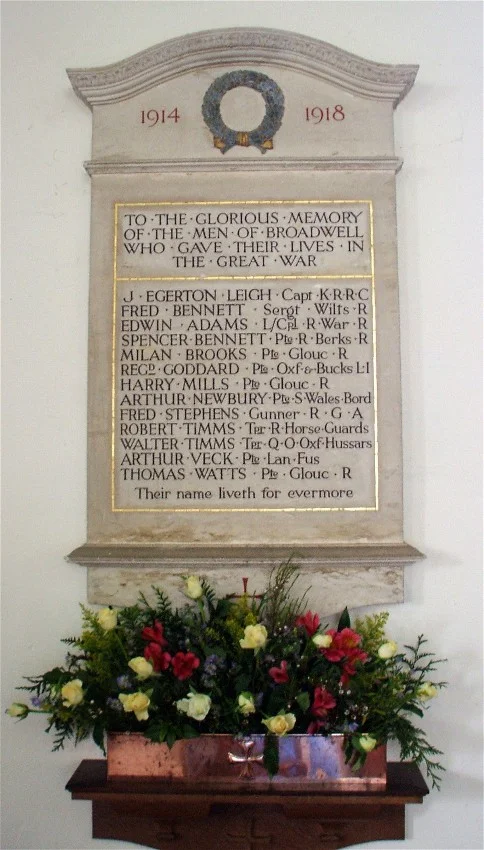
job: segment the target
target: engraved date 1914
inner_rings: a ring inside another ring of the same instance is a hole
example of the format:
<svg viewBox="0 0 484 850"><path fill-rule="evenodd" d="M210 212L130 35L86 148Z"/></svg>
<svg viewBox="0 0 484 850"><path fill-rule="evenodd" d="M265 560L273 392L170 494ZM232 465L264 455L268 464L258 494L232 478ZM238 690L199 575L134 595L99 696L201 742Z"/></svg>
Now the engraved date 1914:
<svg viewBox="0 0 484 850"><path fill-rule="evenodd" d="M141 110L140 117L140 123L152 128L158 124L166 124L171 121L176 124L181 119L181 115L179 114L178 107L174 107L172 110L164 109L158 109L152 108L145 110Z"/></svg>

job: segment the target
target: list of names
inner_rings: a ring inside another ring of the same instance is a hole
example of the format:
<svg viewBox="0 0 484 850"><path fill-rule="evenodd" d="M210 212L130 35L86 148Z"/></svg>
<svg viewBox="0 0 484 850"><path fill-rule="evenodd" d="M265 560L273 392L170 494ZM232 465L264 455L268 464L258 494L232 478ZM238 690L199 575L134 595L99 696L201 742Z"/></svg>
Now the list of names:
<svg viewBox="0 0 484 850"><path fill-rule="evenodd" d="M371 211L367 202L289 202L285 204L120 205L116 212L115 327L113 355L113 510L373 510L377 507L374 289L371 249Z"/></svg>

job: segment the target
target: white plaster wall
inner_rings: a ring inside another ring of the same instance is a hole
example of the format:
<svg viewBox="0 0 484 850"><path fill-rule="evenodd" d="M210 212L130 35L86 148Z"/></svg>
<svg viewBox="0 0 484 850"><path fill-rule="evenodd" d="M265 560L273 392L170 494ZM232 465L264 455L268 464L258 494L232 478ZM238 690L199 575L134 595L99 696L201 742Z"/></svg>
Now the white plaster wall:
<svg viewBox="0 0 484 850"><path fill-rule="evenodd" d="M71 90L63 68L110 64L165 39L208 28L244 25L284 28L320 38L375 61L421 64L416 86L396 112L397 153L406 160L398 181L405 466L406 540L427 554L426 562L407 569L406 604L391 611L391 633L396 640L412 639L420 630L430 634L435 651L449 658L446 675L451 685L434 705L425 723L433 741L444 749L447 772L442 791L407 809L407 841L364 845L384 848L481 848L481 573L480 332L481 302L480 241L480 72L481 4L476 2L341 2L3 2L3 248L4 349L3 710L8 706L22 675L42 671L64 657L59 638L79 630L78 602L85 600L85 570L65 563L62 557L85 540L86 358L90 181L80 164L90 156L91 115ZM97 757L98 749L89 744L53 755L41 716L20 724L3 716L3 848L129 848L129 843L91 840L91 803L72 801L63 787L82 757Z"/></svg>

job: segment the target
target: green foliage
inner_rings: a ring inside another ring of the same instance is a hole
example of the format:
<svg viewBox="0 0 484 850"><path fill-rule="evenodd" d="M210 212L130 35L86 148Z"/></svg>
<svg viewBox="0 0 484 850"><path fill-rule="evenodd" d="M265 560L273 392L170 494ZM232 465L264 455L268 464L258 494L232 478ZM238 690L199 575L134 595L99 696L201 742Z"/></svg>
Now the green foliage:
<svg viewBox="0 0 484 850"><path fill-rule="evenodd" d="M161 721L150 725L145 733L145 737L156 743L165 743L171 748L177 739L197 738L201 733L188 723L172 723Z"/></svg>
<svg viewBox="0 0 484 850"><path fill-rule="evenodd" d="M158 619L163 622L171 617L173 613L172 605L170 600L166 593L158 587L152 586L152 590L155 596L156 604L153 606L149 603L146 597L142 592L139 596L140 604L142 605L145 612L153 620Z"/></svg>
<svg viewBox="0 0 484 850"><path fill-rule="evenodd" d="M295 699L297 703L303 712L307 712L310 706L310 698L309 694L306 690L305 692L301 692L296 695Z"/></svg>
<svg viewBox="0 0 484 850"><path fill-rule="evenodd" d="M355 622L355 629L362 637L362 645L366 651L372 654L377 653L378 649L385 641L385 628L389 617L389 613L385 611L374 615L366 615L363 619L357 618Z"/></svg>
<svg viewBox="0 0 484 850"><path fill-rule="evenodd" d="M299 576L299 568L289 560L271 571L267 589L263 596L260 608L261 618L269 631L273 634L288 624L293 623L296 618L304 609L305 600L308 590L301 598L292 598L291 592Z"/></svg>
<svg viewBox="0 0 484 850"><path fill-rule="evenodd" d="M273 735L267 734L264 741L263 764L271 780L278 772L279 766L279 751L277 738Z"/></svg>
<svg viewBox="0 0 484 850"><path fill-rule="evenodd" d="M350 622L350 618L347 606L345 607L339 619L337 627L337 631L341 631L346 628L350 628L351 623Z"/></svg>

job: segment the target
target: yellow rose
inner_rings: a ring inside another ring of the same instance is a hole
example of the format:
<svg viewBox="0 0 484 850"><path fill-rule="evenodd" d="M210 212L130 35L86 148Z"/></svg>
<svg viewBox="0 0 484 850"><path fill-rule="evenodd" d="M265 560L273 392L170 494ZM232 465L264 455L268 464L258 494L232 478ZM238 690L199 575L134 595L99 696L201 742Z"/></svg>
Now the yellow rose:
<svg viewBox="0 0 484 850"><path fill-rule="evenodd" d="M185 588L184 592L186 596L193 600L199 599L203 594L203 588L200 581L197 577L192 575L187 578L185 582Z"/></svg>
<svg viewBox="0 0 484 850"><path fill-rule="evenodd" d="M62 687L61 692L63 699L63 704L65 707L69 707L77 705L83 701L84 695L82 687L82 680L76 679L72 680Z"/></svg>
<svg viewBox="0 0 484 850"><path fill-rule="evenodd" d="M313 643L319 648L328 648L332 645L333 640L332 636L327 634L323 635L317 633L312 639Z"/></svg>
<svg viewBox="0 0 484 850"><path fill-rule="evenodd" d="M195 693L190 692L187 698L176 701L177 710L198 721L203 721L209 712L211 705L211 699L208 695Z"/></svg>
<svg viewBox="0 0 484 850"><path fill-rule="evenodd" d="M244 628L244 638L240 639L239 643L242 648L258 650L264 646L267 640L267 632L266 627L260 624L249 625Z"/></svg>
<svg viewBox="0 0 484 850"><path fill-rule="evenodd" d="M295 714L289 713L287 714L279 714L262 721L264 725L266 725L269 731L275 735L282 736L293 729L296 722Z"/></svg>
<svg viewBox="0 0 484 850"><path fill-rule="evenodd" d="M129 661L128 665L135 673L138 679L143 680L149 678L153 673L154 668L152 664L147 660L143 657L135 657Z"/></svg>
<svg viewBox="0 0 484 850"><path fill-rule="evenodd" d="M132 694L126 694L120 693L118 697L123 706L125 712L134 712L138 721L147 720L148 718L148 707L150 704L150 700L148 696L140 691Z"/></svg>
<svg viewBox="0 0 484 850"><path fill-rule="evenodd" d="M13 703L6 712L9 716L14 717L22 718L26 717L29 713L29 708L26 704L18 703Z"/></svg>
<svg viewBox="0 0 484 850"><path fill-rule="evenodd" d="M111 608L107 607L100 610L97 615L97 620L100 625L105 631L109 631L114 629L117 625L117 612Z"/></svg>
<svg viewBox="0 0 484 850"><path fill-rule="evenodd" d="M379 647L378 652L378 656L382 659L387 660L395 656L398 650L398 647L395 641L390 640L390 641L384 643Z"/></svg>
<svg viewBox="0 0 484 850"><path fill-rule="evenodd" d="M368 734L364 733L359 738L359 744L362 749L367 753L371 752L375 748L377 744L377 740Z"/></svg>
<svg viewBox="0 0 484 850"><path fill-rule="evenodd" d="M243 692L238 697L238 704L239 710L242 714L246 716L256 712L253 695L247 692Z"/></svg>
<svg viewBox="0 0 484 850"><path fill-rule="evenodd" d="M430 699L436 696L437 692L437 688L429 682L424 682L418 689L417 694L419 698L423 701Z"/></svg>

